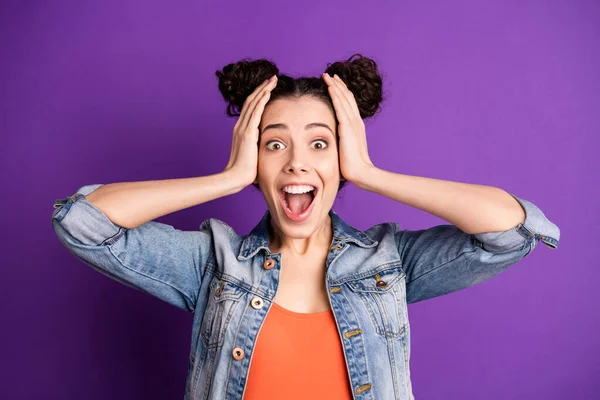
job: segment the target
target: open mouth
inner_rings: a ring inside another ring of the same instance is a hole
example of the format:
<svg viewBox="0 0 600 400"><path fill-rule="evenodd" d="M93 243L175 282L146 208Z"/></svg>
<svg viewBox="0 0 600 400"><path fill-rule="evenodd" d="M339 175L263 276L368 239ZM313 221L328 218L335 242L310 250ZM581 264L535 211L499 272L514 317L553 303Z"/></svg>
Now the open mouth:
<svg viewBox="0 0 600 400"><path fill-rule="evenodd" d="M313 190L306 193L298 194L294 194L286 192L281 188L279 192L279 196L280 204L286 216L291 220L297 222L301 222L307 219L311 215L314 205L318 188L315 187Z"/></svg>

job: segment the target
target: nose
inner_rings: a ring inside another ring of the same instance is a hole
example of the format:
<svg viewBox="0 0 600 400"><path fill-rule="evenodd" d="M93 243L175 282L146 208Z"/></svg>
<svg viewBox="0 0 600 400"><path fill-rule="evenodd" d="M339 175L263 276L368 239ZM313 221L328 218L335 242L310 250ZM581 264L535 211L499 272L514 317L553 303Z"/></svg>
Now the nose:
<svg viewBox="0 0 600 400"><path fill-rule="evenodd" d="M296 173L307 172L311 170L309 165L307 156L301 151L294 148L293 150L289 152L290 156L289 161L284 165L284 170L289 173Z"/></svg>

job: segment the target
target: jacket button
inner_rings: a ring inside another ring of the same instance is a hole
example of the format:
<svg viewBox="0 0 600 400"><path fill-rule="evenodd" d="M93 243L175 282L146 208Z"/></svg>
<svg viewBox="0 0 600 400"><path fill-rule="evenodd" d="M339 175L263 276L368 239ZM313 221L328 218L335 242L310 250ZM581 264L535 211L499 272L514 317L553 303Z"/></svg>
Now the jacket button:
<svg viewBox="0 0 600 400"><path fill-rule="evenodd" d="M215 292L215 294L218 298L220 296L222 292L222 288L220 287L218 287Z"/></svg>
<svg viewBox="0 0 600 400"><path fill-rule="evenodd" d="M275 264L274 260L272 259L267 259L264 263L263 267L265 268L263 269L269 270L273 268Z"/></svg>
<svg viewBox="0 0 600 400"><path fill-rule="evenodd" d="M240 360L244 358L244 353L243 349L237 347L233 349L233 356L236 360Z"/></svg>
<svg viewBox="0 0 600 400"><path fill-rule="evenodd" d="M259 297L254 297L251 302L251 306L256 309L260 309L262 308L264 304L262 299Z"/></svg>
<svg viewBox="0 0 600 400"><path fill-rule="evenodd" d="M379 287L386 287L387 285L388 284L384 281L382 280L378 280L380 281L377 281L376 285Z"/></svg>

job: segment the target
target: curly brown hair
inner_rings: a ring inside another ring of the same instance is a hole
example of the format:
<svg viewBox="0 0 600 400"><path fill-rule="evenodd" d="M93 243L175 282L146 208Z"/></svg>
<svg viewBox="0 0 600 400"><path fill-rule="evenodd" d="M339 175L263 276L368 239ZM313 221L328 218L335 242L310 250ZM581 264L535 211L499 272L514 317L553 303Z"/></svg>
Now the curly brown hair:
<svg viewBox="0 0 600 400"><path fill-rule="evenodd" d="M235 63L228 64L221 70L216 71L219 90L228 104L226 112L228 116L239 116L245 100L262 82L274 75L278 77L277 85L271 92L269 102L282 98L298 98L304 96L310 96L323 101L330 106L333 112L334 108L326 82L320 77L302 77L296 78L280 73L274 62L264 58L256 60L244 59ZM382 76L375 61L360 54L355 54L346 60L327 64L326 71L332 77L336 74L342 79L348 88L354 95L362 120L372 117L380 110L380 105L383 100L382 81ZM342 180L338 189L345 187L346 181Z"/></svg>

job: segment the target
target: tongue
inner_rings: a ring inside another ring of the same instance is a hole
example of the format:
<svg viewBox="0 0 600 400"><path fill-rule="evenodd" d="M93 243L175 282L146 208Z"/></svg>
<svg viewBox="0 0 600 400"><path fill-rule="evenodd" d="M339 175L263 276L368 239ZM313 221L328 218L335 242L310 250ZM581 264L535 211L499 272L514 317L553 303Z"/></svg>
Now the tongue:
<svg viewBox="0 0 600 400"><path fill-rule="evenodd" d="M289 209L295 214L299 214L306 210L310 204L312 200L312 196L309 191L308 193L296 194L286 193L286 198L288 205Z"/></svg>

